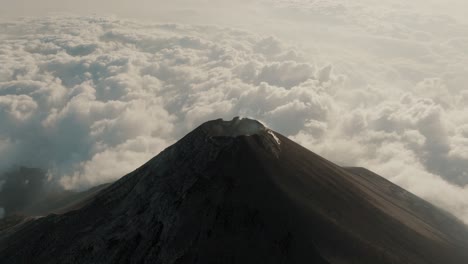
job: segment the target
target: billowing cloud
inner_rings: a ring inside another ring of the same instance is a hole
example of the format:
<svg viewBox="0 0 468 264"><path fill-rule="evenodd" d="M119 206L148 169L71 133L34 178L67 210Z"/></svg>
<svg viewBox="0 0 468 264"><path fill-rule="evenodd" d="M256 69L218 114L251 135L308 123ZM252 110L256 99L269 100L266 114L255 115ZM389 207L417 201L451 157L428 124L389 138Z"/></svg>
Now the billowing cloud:
<svg viewBox="0 0 468 264"><path fill-rule="evenodd" d="M5 170L15 164L46 168L65 188L83 188L116 179L140 165L204 121L221 117L246 116L258 119L273 129L288 136L316 152L340 164L368 167L422 197L448 210L468 222L468 126L466 76L466 31L457 21L435 19L409 11L396 14L388 5L379 9L357 8L363 4L351 4L347 1L278 1L271 12L279 22L277 30L279 37L226 27L144 23L113 18L59 17L22 20L0 24L0 143L0 169ZM287 30L304 37L303 47L299 48L286 44ZM449 32L434 26L441 23L448 25Z"/></svg>
<svg viewBox="0 0 468 264"><path fill-rule="evenodd" d="M326 93L324 84L339 83L339 78L331 79L313 64L298 59L298 51L287 47L277 39L228 28L185 26L174 24L151 25L113 19L65 18L56 17L11 23L4 27L2 34L7 40L0 45L2 79L0 83L0 117L4 125L0 129L2 143L3 169L13 164L46 167L68 188L79 188L114 180L141 164L199 124L209 119L238 115L251 116L265 121L289 134L297 133L306 121L311 119L325 121L333 110L332 97Z"/></svg>

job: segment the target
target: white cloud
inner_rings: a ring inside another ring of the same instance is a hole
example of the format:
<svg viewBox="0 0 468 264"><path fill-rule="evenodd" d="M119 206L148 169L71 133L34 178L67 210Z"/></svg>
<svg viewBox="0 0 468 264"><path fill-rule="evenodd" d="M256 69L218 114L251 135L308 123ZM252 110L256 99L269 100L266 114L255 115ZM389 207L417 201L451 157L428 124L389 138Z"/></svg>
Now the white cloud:
<svg viewBox="0 0 468 264"><path fill-rule="evenodd" d="M143 163L202 122L219 117L228 118L238 115L256 118L314 151L341 164L367 167L453 213L468 222L468 174L468 127L466 75L468 56L463 42L468 36L467 28L457 21L408 9L402 13L387 4L378 8L363 7L364 0L355 4L345 1L290 1L275 5L268 21L276 20L275 32L283 38L267 36L228 27L155 24L107 18L52 17L4 23L0 29L0 155L7 158L0 160L0 168L5 169L14 164L47 167L66 188L80 188L116 179ZM293 47L282 40L290 36L304 44L302 48ZM271 32L265 24L259 24L264 32ZM447 30L441 30L441 22Z"/></svg>
<svg viewBox="0 0 468 264"><path fill-rule="evenodd" d="M30 166L44 166L50 169L67 188L85 187L116 179L141 164L199 124L209 119L239 115L253 116L292 133L299 131L305 121L315 119L325 121L332 107L332 100L324 90L325 86L315 76L319 73L323 83L339 83L329 78L329 73L318 72L312 64L297 60L297 50L287 47L278 40L228 28L144 24L112 19L72 18L55 17L11 23L2 33L7 40L0 48L2 80L0 84L0 117L5 125L0 129L4 154L11 148L16 149L2 168L15 163Z"/></svg>

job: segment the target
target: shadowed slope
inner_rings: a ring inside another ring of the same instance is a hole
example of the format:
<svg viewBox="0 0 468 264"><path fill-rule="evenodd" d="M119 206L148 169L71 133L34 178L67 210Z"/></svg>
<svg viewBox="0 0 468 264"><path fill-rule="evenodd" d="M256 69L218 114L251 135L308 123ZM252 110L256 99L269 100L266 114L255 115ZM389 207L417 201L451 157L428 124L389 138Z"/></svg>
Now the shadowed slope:
<svg viewBox="0 0 468 264"><path fill-rule="evenodd" d="M398 195L390 200L389 183L385 184L352 174L278 134L262 129L248 135L213 134L212 126L220 124L219 120L206 123L144 165L101 192L85 208L62 215L52 215L26 224L19 230L0 239L0 259L13 263L29 262L42 263L435 263L466 263L468 259L464 252L467 246L459 241L468 234L461 224L454 222L462 231L457 238L430 219L422 218L446 215L433 206L430 214L417 216Z"/></svg>
<svg viewBox="0 0 468 264"><path fill-rule="evenodd" d="M358 167L345 167L344 169L349 172L360 181L363 181L371 189L379 190L381 191L377 194L390 203L393 204L409 214L435 229L439 230L442 234L457 244L462 245L468 245L468 239L467 226L449 213L440 209L428 202L411 193L396 185L375 173L367 169Z"/></svg>

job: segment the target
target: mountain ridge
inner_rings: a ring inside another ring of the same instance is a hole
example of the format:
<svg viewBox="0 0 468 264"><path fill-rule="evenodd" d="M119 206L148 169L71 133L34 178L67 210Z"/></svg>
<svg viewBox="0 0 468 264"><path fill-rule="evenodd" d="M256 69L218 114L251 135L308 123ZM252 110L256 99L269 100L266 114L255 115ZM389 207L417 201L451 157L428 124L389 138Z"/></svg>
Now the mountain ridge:
<svg viewBox="0 0 468 264"><path fill-rule="evenodd" d="M234 119L231 123L215 120L203 124L136 170L100 192L84 208L61 215L52 215L27 223L13 233L0 237L0 259L24 263L34 258L35 263L288 263L461 263L468 261L467 246L468 230L436 208L429 206L427 215L411 208L401 197L392 195L388 188L391 183L355 170L342 168L293 142L280 134L260 126L256 127L255 133L213 134L212 125L234 124L240 120ZM438 227L446 222L456 226L446 229ZM425 219L435 214L437 220Z"/></svg>

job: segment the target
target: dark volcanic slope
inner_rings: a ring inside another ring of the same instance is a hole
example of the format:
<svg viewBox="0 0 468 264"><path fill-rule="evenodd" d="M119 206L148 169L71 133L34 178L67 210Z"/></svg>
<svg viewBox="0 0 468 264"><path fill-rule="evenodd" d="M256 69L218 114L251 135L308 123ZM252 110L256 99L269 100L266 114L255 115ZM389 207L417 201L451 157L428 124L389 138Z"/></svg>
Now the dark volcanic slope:
<svg viewBox="0 0 468 264"><path fill-rule="evenodd" d="M247 120L216 121L206 123L144 165L101 192L86 207L61 215L53 215L27 223L15 232L4 233L0 241L0 263L203 263L414 263L455 264L468 263L467 231L465 226L447 214L375 175L359 169L343 169L276 133L282 144L277 144L274 136L254 121ZM239 130L225 129L235 125Z"/></svg>
<svg viewBox="0 0 468 264"><path fill-rule="evenodd" d="M20 167L11 170L0 176L0 181L4 181L3 187L0 193L0 207L4 208L6 212L6 222L14 222L13 219L19 220L23 215L23 218L42 216L52 213L62 213L79 208L84 205L97 193L111 184L103 184L84 191L70 191L58 188L52 184L48 184L47 174L43 170L35 168ZM5 219L0 219L0 226L4 226Z"/></svg>

